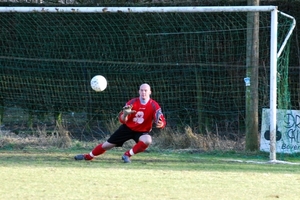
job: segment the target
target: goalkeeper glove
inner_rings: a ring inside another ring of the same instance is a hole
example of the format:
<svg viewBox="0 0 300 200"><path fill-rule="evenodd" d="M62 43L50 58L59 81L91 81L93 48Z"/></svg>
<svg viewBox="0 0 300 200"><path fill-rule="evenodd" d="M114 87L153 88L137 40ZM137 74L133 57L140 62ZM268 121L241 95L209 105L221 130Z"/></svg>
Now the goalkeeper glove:
<svg viewBox="0 0 300 200"><path fill-rule="evenodd" d="M127 116L131 114L137 112L134 110L132 110L133 105L127 105L123 107L123 112L124 116Z"/></svg>

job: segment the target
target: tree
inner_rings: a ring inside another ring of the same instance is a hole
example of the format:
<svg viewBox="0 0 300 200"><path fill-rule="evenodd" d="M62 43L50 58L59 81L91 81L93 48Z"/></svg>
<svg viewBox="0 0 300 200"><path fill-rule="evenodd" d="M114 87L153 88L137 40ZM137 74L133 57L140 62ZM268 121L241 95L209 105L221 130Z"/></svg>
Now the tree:
<svg viewBox="0 0 300 200"><path fill-rule="evenodd" d="M251 83L250 86L246 86L246 150L254 151L258 149L258 76L259 54L259 12L249 12L247 15L247 47L246 52L247 50L246 65L246 76L250 78ZM249 6L259 6L259 0L248 0L247 2Z"/></svg>

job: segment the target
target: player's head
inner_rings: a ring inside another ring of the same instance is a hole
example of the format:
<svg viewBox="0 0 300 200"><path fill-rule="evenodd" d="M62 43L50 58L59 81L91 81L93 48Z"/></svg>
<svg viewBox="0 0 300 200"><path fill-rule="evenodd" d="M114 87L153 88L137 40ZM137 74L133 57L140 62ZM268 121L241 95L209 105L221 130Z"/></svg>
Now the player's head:
<svg viewBox="0 0 300 200"><path fill-rule="evenodd" d="M140 97L142 100L146 100L150 98L151 92L151 88L149 84L145 83L141 85L139 89L139 93Z"/></svg>

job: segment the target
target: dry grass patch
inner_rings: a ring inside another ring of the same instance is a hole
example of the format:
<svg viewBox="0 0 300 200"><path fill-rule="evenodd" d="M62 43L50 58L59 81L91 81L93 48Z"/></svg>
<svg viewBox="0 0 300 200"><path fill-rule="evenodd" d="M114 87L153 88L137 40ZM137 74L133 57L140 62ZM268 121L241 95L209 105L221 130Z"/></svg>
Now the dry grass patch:
<svg viewBox="0 0 300 200"><path fill-rule="evenodd" d="M71 140L69 131L65 130L62 126L59 125L51 132L50 133L46 131L46 128L38 128L37 131L32 134L24 133L22 133L16 134L10 131L1 131L0 129L0 148L4 148L23 149L28 146L35 147L41 147L43 148L50 147L67 148L71 146L72 140Z"/></svg>
<svg viewBox="0 0 300 200"><path fill-rule="evenodd" d="M197 134L187 125L183 131L178 131L168 127L162 130L153 133L153 142L152 147L162 149L167 149L180 150L184 149L200 151L214 151L212 150L228 151L232 150L237 151L243 151L245 144L245 138L235 140L231 140L208 131L204 134ZM17 149L23 149L27 147L36 148L47 148L51 147L64 148L69 148L73 146L80 148L85 147L84 141L71 140L71 134L63 125L56 125L53 131L49 131L46 127L37 127L36 131L32 131L31 133L22 133L16 134L10 131L0 131L0 148ZM90 148L99 143L106 141L108 138L120 125L119 121L115 119L112 119L105 124L105 128L110 133L102 136L104 137L100 139L95 139L89 142L92 143ZM125 142L123 148L130 148L135 144L133 140Z"/></svg>
<svg viewBox="0 0 300 200"><path fill-rule="evenodd" d="M161 148L178 149L195 149L204 151L221 150L227 151L228 150L238 150L236 151L244 150L245 143L245 139L231 140L208 132L204 135L205 134L197 134L193 132L191 128L187 125L183 133L176 131L167 128L160 133L155 136L154 142L154 146L157 146Z"/></svg>

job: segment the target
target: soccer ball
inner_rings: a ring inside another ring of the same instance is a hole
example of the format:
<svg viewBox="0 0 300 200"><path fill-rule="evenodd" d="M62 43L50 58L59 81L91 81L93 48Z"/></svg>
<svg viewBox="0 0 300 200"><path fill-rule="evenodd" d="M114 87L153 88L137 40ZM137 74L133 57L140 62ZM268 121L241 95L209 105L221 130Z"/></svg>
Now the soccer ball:
<svg viewBox="0 0 300 200"><path fill-rule="evenodd" d="M105 77L101 75L97 75L92 78L90 83L93 90L97 92L100 92L105 90L107 86L107 81Z"/></svg>

